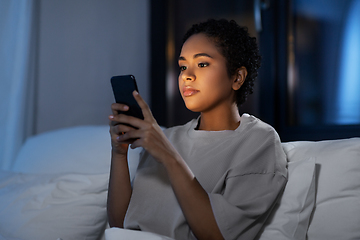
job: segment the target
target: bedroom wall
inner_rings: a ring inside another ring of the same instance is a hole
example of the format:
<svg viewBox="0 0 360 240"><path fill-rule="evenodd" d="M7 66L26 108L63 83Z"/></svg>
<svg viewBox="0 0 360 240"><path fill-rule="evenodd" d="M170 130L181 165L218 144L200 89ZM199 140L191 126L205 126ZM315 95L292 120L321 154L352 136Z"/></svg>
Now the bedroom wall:
<svg viewBox="0 0 360 240"><path fill-rule="evenodd" d="M81 125L90 125L108 124L108 116L113 98L110 82L111 75L134 74L137 78L140 92L147 102L149 102L149 71L148 67L149 57L149 0L137 0L127 1L109 0L105 1L93 0L67 0L57 1L39 0L39 18L38 53L35 97L35 134L60 128Z"/></svg>

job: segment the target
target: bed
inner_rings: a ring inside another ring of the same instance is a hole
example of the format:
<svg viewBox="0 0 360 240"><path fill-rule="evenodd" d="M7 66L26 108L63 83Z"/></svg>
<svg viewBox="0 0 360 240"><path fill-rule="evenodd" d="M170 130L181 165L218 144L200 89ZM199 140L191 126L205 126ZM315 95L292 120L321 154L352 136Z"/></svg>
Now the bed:
<svg viewBox="0 0 360 240"><path fill-rule="evenodd" d="M47 240L100 240L131 239L165 239L169 239L158 235L139 235L139 232L130 232L119 229L109 229L107 222L106 209L107 188L110 165L110 142L108 126L78 126L48 132L29 138L22 148L11 170L12 171L0 171L0 239ZM315 142L296 142L282 143L288 158L289 180L281 200L270 217L259 239L327 239L360 239L360 138ZM130 177L134 177L141 148L129 151Z"/></svg>

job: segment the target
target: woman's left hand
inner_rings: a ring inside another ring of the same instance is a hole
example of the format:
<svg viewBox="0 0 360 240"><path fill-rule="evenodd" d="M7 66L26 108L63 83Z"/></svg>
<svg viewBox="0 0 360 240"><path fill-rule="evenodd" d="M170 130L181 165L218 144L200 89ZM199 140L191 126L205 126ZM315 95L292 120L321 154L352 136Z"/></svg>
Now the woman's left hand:
<svg viewBox="0 0 360 240"><path fill-rule="evenodd" d="M116 119L120 122L129 124L139 129L131 130L122 135L119 136L118 141L126 141L132 139L137 139L129 146L132 148L142 147L146 150L158 161L162 163L167 159L179 156L178 152L174 148L168 140L154 118L148 105L143 99L138 92L134 91L133 95L140 107L144 116L144 120L135 117L124 115L119 115L119 119Z"/></svg>

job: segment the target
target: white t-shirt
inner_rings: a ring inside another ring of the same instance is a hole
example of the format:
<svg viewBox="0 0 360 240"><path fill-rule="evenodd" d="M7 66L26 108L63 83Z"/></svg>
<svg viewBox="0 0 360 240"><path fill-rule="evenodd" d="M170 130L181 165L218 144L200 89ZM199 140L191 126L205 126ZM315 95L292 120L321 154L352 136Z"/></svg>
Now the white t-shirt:
<svg viewBox="0 0 360 240"><path fill-rule="evenodd" d="M280 140L277 133L272 127L256 118L247 114L242 114L240 126L235 130L215 131L195 130L198 120L193 120L184 125L166 129L165 134L183 158L209 196L216 221L222 234L225 239L254 239L260 231L266 219L283 190L287 180L286 157L282 149ZM164 167L155 160L148 153L143 152L133 184L133 192L125 219L124 226L129 229L135 229L152 232L178 239L196 239L186 221L169 181Z"/></svg>

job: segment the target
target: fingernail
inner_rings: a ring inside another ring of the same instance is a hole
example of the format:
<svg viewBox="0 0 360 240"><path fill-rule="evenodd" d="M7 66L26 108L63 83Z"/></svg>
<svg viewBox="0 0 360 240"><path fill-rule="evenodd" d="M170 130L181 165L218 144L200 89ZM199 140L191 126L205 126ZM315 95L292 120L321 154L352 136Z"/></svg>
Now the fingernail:
<svg viewBox="0 0 360 240"><path fill-rule="evenodd" d="M130 108L128 106L124 106L123 108L124 110L128 110Z"/></svg>
<svg viewBox="0 0 360 240"><path fill-rule="evenodd" d="M139 94L135 89L133 93L135 94L133 95L138 95Z"/></svg>
<svg viewBox="0 0 360 240"><path fill-rule="evenodd" d="M114 116L112 115L109 116L110 119L114 119Z"/></svg>

